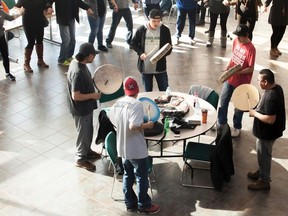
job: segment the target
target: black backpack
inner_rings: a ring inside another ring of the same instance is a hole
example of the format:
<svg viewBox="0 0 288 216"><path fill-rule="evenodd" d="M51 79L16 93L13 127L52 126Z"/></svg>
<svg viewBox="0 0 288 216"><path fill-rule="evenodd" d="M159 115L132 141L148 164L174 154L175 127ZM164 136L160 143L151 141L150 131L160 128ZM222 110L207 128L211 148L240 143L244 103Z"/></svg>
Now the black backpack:
<svg viewBox="0 0 288 216"><path fill-rule="evenodd" d="M97 145L104 142L106 137L108 133L112 131L116 134L115 127L111 122L107 115L106 111L105 110L101 110L99 114L99 119L98 117L99 122L99 126L97 138L96 138L95 142Z"/></svg>

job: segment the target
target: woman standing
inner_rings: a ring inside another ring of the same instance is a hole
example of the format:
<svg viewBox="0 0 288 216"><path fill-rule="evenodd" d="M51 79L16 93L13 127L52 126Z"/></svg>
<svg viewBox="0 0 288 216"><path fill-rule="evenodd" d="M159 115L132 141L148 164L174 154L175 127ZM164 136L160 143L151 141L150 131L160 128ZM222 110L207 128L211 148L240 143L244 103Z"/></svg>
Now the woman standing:
<svg viewBox="0 0 288 216"><path fill-rule="evenodd" d="M18 0L15 6L16 8L20 9L23 16L23 26L24 30L27 40L28 44L25 48L24 57L24 71L29 72L34 72L30 66L31 55L35 44L36 48L36 52L38 57L38 63L37 63L39 67L47 68L49 67L43 60L43 47L44 27L47 26L47 20L45 15L51 15L53 11L51 7L49 7L45 0ZM35 43L36 40L36 45Z"/></svg>
<svg viewBox="0 0 288 216"><path fill-rule="evenodd" d="M253 36L253 32L256 22L258 19L258 7L260 7L263 5L261 1L262 0L233 0L230 2L236 3L237 1L236 11L235 16L236 14L236 19L238 20L238 24L245 24L247 27L248 25L249 32L248 38L252 41Z"/></svg>
<svg viewBox="0 0 288 216"><path fill-rule="evenodd" d="M94 44L96 36L97 36L98 48L98 50L105 52L109 52L107 47L103 45L103 29L106 17L107 0L84 0L90 7L93 12L92 16L87 13L87 15L90 27L90 32L88 40L89 43ZM117 6L114 0L109 1L109 3L113 8L115 11L117 8Z"/></svg>
<svg viewBox="0 0 288 216"><path fill-rule="evenodd" d="M0 0L0 50L3 60L3 65L6 73L6 77L12 81L16 81L15 76L13 76L10 72L10 65L8 53L8 46L5 38L4 27L3 28L4 20L12 21L21 15L16 15L12 16L6 13L3 9L2 5L2 1Z"/></svg>
<svg viewBox="0 0 288 216"><path fill-rule="evenodd" d="M227 21L230 11L230 5L231 5L230 1L226 0L209 0L208 4L210 9L210 24L209 31L208 40L206 44L206 47L211 47L213 43L214 39L215 28L216 28L218 16L220 15L221 36L220 40L221 46L222 48L226 48L227 38Z"/></svg>
<svg viewBox="0 0 288 216"><path fill-rule="evenodd" d="M282 54L277 48L282 39L284 34L285 34L287 23L288 25L288 0L267 0L265 3L265 7L264 11L267 12L269 6L272 1L272 4L269 15L268 22L272 27L272 34L270 39L271 45L270 54L275 57L277 57Z"/></svg>

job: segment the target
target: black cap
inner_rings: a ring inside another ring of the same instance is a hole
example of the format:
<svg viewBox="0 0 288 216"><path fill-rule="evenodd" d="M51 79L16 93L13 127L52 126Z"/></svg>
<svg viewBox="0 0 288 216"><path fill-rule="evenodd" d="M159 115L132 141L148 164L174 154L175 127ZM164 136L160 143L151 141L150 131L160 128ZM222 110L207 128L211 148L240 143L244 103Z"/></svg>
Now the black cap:
<svg viewBox="0 0 288 216"><path fill-rule="evenodd" d="M248 31L249 31L248 27L244 24L239 24L236 29L233 33L234 34L238 36L244 36L242 37L248 36Z"/></svg>
<svg viewBox="0 0 288 216"><path fill-rule="evenodd" d="M155 9L151 10L149 14L149 18L154 19L162 19L162 12L158 9Z"/></svg>
<svg viewBox="0 0 288 216"><path fill-rule="evenodd" d="M88 56L90 54L97 55L95 54L99 54L99 51L96 51L94 47L91 43L85 43L80 46L78 54L83 54L81 55Z"/></svg>

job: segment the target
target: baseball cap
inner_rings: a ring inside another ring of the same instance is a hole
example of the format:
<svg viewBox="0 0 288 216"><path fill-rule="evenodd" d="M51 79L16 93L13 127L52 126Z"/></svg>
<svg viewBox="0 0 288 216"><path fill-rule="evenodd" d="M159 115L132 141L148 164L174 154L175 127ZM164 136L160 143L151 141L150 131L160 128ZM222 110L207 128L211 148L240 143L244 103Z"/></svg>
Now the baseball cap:
<svg viewBox="0 0 288 216"><path fill-rule="evenodd" d="M134 95L138 93L139 93L139 88L137 82L135 78L131 76L130 76L126 78L125 79L123 83L124 87L124 90L125 94L129 96Z"/></svg>
<svg viewBox="0 0 288 216"><path fill-rule="evenodd" d="M162 14L160 10L158 9L154 9L152 10L151 10L149 14L149 18L154 19L162 19Z"/></svg>
<svg viewBox="0 0 288 216"><path fill-rule="evenodd" d="M81 45L80 46L78 54L81 54L85 56L85 57L89 55L89 54L93 54L94 55L99 54L99 51L96 51L93 45L94 44L88 43L84 43Z"/></svg>
<svg viewBox="0 0 288 216"><path fill-rule="evenodd" d="M242 36L244 37L248 35L248 31L249 31L248 27L244 24L239 24L236 29L233 33L234 34L238 36Z"/></svg>

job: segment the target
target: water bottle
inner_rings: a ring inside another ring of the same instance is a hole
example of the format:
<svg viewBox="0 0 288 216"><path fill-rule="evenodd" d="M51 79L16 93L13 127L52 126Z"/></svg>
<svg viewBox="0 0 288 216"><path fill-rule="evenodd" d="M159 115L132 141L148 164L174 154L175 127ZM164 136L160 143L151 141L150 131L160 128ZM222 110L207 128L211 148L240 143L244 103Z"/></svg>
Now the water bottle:
<svg viewBox="0 0 288 216"><path fill-rule="evenodd" d="M170 96L171 95L171 91L169 85L166 90L166 96Z"/></svg>
<svg viewBox="0 0 288 216"><path fill-rule="evenodd" d="M200 104L199 100L198 95L197 93L194 94L195 100L194 98L195 102L194 100L195 113L198 114L200 113Z"/></svg>
<svg viewBox="0 0 288 216"><path fill-rule="evenodd" d="M170 117L166 116L164 122L164 130L167 135L169 131L170 129L170 125L169 118Z"/></svg>

